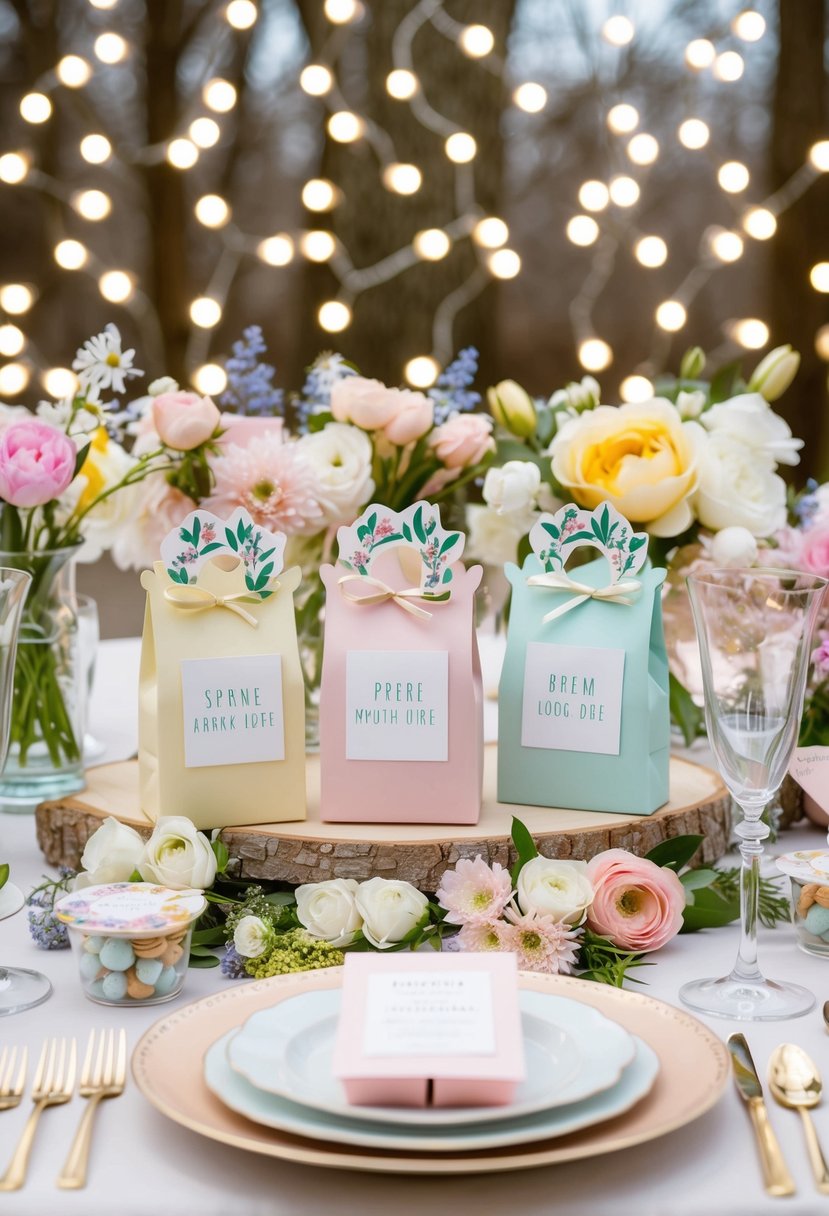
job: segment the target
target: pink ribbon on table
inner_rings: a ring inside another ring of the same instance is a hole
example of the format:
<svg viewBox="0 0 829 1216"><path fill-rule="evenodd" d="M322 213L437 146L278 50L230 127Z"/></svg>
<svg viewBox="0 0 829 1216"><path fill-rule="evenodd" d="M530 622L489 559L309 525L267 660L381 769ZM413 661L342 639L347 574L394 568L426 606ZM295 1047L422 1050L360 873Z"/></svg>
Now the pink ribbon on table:
<svg viewBox="0 0 829 1216"><path fill-rule="evenodd" d="M595 588L587 584L578 582L564 572L547 572L530 576L527 580L528 586L540 587L552 590L570 591L573 597L549 612L541 619L544 625L591 599L631 606L635 601L629 596L636 595L641 589L641 583L636 579L623 580L603 587Z"/></svg>
<svg viewBox="0 0 829 1216"><path fill-rule="evenodd" d="M433 596L419 588L414 587L397 590L378 578L368 575L347 574L341 577L338 584L342 593L349 602L360 605L369 606L391 601L408 613L421 619L430 619L433 614L429 611L412 601L416 600L424 600L430 603L441 603L449 600L451 592L447 591L437 596ZM364 595L356 594L346 588L351 582L361 586L375 589Z"/></svg>

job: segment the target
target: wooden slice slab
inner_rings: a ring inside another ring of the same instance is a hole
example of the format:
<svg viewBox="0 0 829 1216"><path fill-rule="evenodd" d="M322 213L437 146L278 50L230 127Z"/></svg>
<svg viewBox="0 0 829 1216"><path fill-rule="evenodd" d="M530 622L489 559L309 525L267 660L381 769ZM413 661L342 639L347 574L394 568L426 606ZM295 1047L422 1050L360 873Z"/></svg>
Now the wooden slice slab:
<svg viewBox="0 0 829 1216"><path fill-rule="evenodd" d="M324 824L319 819L319 765L317 756L308 757L309 814L304 822L227 828L220 834L231 855L229 872L240 879L302 883L338 877L362 880L377 876L407 880L428 893L435 890L445 869L454 865L459 858L480 856L507 866L514 860L509 837L512 818L516 815L525 823L545 856L585 860L610 847L623 847L641 856L665 839L691 833L706 836L698 859L711 863L727 849L731 827L730 798L720 778L714 771L680 758L671 758L670 803L650 816L638 817L497 803L495 796L496 745L486 746L483 811L478 825ZM139 808L137 762L129 761L90 769L87 787L81 794L40 805L36 814L38 841L48 863L78 867L85 841L109 814L148 836L152 825Z"/></svg>

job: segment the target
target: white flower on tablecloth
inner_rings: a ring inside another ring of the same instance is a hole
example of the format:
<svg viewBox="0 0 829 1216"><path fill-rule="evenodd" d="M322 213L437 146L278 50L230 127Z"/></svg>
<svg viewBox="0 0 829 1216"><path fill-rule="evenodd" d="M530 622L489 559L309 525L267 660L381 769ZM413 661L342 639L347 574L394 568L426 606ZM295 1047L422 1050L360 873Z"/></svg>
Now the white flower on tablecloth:
<svg viewBox="0 0 829 1216"><path fill-rule="evenodd" d="M587 875L587 864L582 861L559 860L538 856L525 863L520 872L517 885L517 900L522 912L550 916L556 921L575 925L580 922L593 897L593 887Z"/></svg>
<svg viewBox="0 0 829 1216"><path fill-rule="evenodd" d="M77 351L71 368L78 373L79 385L84 395L96 398L101 391L108 390L123 394L126 390L126 379L144 374L141 370L133 367L134 349L122 351L120 331L110 322L101 333L88 339Z"/></svg>
<svg viewBox="0 0 829 1216"><path fill-rule="evenodd" d="M128 881L137 868L144 854L145 842L135 830L119 822L113 817L108 817L103 823L88 839L81 856L82 872L74 879L74 888L79 889L100 884Z"/></svg>
<svg viewBox="0 0 829 1216"><path fill-rule="evenodd" d="M233 938L233 944L238 954L245 958L257 958L264 954L273 943L274 935L272 928L262 919L253 915L246 915L240 919L235 927Z"/></svg>
<svg viewBox="0 0 829 1216"><path fill-rule="evenodd" d="M356 907L363 920L363 932L367 941L377 949L384 949L398 943L421 923L428 910L428 899L411 884L400 880L389 880L377 877L360 884L355 897Z"/></svg>
<svg viewBox="0 0 829 1216"><path fill-rule="evenodd" d="M512 460L499 467L492 467L487 471L482 492L484 501L500 514L527 510L534 505L541 483L540 469L535 462Z"/></svg>
<svg viewBox="0 0 829 1216"><path fill-rule="evenodd" d="M359 884L354 879L333 879L298 886L295 892L297 917L305 929L313 936L329 942L333 946L342 947L352 944L356 933L362 926L362 918L356 904L356 895Z"/></svg>
<svg viewBox="0 0 829 1216"><path fill-rule="evenodd" d="M318 432L306 435L299 440L298 447L304 454L313 472L318 502L324 511L326 526L351 522L359 513L361 507L371 500L375 487L372 475L372 444L367 434L356 427L345 423L331 422Z"/></svg>
<svg viewBox="0 0 829 1216"><path fill-rule="evenodd" d="M709 529L716 531L729 526L743 526L755 537L768 537L784 526L786 519L786 490L784 481L775 473L769 459L724 431L715 431L708 438L699 467L699 481L693 504L700 522Z"/></svg>
<svg viewBox="0 0 829 1216"><path fill-rule="evenodd" d="M488 565L500 566L507 562L517 562L518 546L521 540L529 531L538 515L531 509L500 513L490 506L469 505L466 512L468 537L467 550L468 556Z"/></svg>
<svg viewBox="0 0 829 1216"><path fill-rule="evenodd" d="M701 422L710 433L725 434L749 447L760 455L775 463L794 466L800 462L799 449L803 447L803 441L793 437L789 425L769 407L768 403L760 393L745 393L712 407L702 415Z"/></svg>
<svg viewBox="0 0 829 1216"><path fill-rule="evenodd" d="M146 845L144 855L138 867L143 879L175 889L207 889L213 884L217 869L216 857L206 836L197 830L190 820L182 816L172 816L159 819Z"/></svg>

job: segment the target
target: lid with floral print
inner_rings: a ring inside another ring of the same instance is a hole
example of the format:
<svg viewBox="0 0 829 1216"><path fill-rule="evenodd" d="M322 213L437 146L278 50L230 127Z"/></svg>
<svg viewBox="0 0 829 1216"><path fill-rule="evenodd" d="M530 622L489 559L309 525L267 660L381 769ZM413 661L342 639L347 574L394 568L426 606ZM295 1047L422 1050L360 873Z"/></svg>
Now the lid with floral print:
<svg viewBox="0 0 829 1216"><path fill-rule="evenodd" d="M777 866L782 872L799 881L804 882L819 883L829 886L829 849L821 850L802 850L783 855L776 859Z"/></svg>
<svg viewBox="0 0 829 1216"><path fill-rule="evenodd" d="M65 924L91 934L137 937L169 933L187 928L205 909L206 901L201 891L189 889L180 891L145 882L123 882L86 887L70 893L55 904L55 916Z"/></svg>

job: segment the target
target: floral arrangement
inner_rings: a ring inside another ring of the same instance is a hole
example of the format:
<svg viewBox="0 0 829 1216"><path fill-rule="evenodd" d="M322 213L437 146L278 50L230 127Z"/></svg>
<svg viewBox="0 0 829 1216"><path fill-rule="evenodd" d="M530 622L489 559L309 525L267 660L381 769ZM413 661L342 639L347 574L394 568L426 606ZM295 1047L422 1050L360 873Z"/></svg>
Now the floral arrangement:
<svg viewBox="0 0 829 1216"><path fill-rule="evenodd" d="M343 963L344 951L416 949L423 946L460 951L505 951L517 953L519 968L553 974L569 974L621 986L630 970L643 964L645 956L665 946L679 932L723 925L739 917L739 871L687 867L704 838L691 834L662 843L643 858L622 849L609 849L587 862L540 857L527 827L514 819L512 834L517 860L511 871L481 858L463 859L444 873L433 899L408 882L375 877L363 882L340 877L267 894L257 884L231 894L226 873L228 854L215 832L212 842L183 817L161 818L146 842L131 828L109 817L87 841L74 887L133 880L155 882L174 889L203 888L211 905L194 930L190 964L202 967L219 965L228 978L261 978ZM30 896L30 932L39 945L50 949L66 944L64 928L51 916L51 899L72 881L64 874L56 883L46 882ZM761 916L767 925L788 917L788 902L768 879L761 882ZM221 961L214 950L224 944Z"/></svg>

